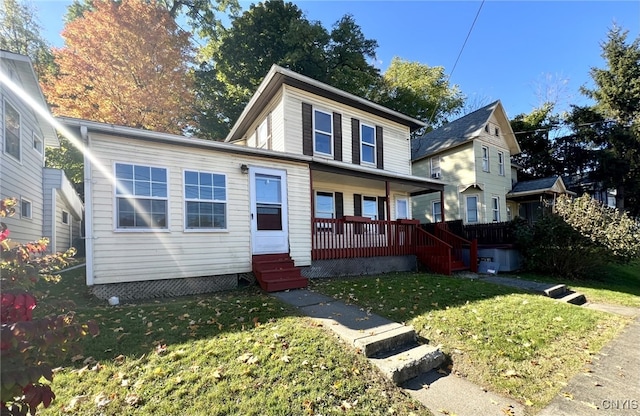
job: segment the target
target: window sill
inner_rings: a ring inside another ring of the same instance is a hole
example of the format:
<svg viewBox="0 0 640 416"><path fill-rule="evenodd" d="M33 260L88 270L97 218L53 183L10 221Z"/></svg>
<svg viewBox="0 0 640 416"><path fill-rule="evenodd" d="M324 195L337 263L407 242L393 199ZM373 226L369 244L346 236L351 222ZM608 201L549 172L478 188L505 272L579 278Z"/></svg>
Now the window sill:
<svg viewBox="0 0 640 416"><path fill-rule="evenodd" d="M210 228L186 228L182 230L185 233L227 233L230 231L226 228L222 229Z"/></svg>

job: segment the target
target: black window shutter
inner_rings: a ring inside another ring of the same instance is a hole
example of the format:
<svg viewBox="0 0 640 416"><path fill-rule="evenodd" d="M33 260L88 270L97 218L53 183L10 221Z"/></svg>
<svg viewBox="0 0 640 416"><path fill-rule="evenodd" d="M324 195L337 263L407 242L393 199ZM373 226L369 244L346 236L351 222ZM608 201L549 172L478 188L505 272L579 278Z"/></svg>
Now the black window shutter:
<svg viewBox="0 0 640 416"><path fill-rule="evenodd" d="M342 161L342 127L341 114L333 112L333 126L334 156L334 160L338 161Z"/></svg>
<svg viewBox="0 0 640 416"><path fill-rule="evenodd" d="M303 154L311 156L313 155L313 140L312 123L313 125L312 116L312 106L307 103L302 103L302 140Z"/></svg>
<svg viewBox="0 0 640 416"><path fill-rule="evenodd" d="M344 211L343 192L334 192L335 202L335 215L336 219L342 219L344 216ZM344 230L343 229L343 224L344 223L340 222L336 224L336 234L343 234Z"/></svg>
<svg viewBox="0 0 640 416"><path fill-rule="evenodd" d="M386 220L385 215L386 197L379 197L377 198L378 208L378 220L382 220L382 221ZM381 224L378 230L380 234L385 234L385 225Z"/></svg>
<svg viewBox="0 0 640 416"><path fill-rule="evenodd" d="M354 216L362 216L362 196L359 194L354 194Z"/></svg>
<svg viewBox="0 0 640 416"><path fill-rule="evenodd" d="M358 119L351 118L351 122L352 144L352 164L360 164L360 123Z"/></svg>
<svg viewBox="0 0 640 416"><path fill-rule="evenodd" d="M383 128L380 126L376 126L376 153L377 169L384 169L383 152Z"/></svg>

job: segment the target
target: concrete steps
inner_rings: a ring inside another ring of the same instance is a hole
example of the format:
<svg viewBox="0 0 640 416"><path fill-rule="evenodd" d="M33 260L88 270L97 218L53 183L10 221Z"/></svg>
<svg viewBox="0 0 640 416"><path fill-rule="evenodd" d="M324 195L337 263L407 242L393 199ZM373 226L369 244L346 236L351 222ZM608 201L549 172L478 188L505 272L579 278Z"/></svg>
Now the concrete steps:
<svg viewBox="0 0 640 416"><path fill-rule="evenodd" d="M547 288L543 291L546 296L550 297L559 301L576 305L583 305L587 303L585 295L571 290L567 288L565 284L559 284L554 286Z"/></svg>

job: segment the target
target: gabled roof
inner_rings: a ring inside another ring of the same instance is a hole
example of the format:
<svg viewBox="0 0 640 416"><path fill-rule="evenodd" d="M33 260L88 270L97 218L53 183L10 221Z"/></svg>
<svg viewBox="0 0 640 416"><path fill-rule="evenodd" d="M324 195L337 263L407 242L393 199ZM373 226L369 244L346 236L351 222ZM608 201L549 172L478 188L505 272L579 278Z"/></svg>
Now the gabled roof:
<svg viewBox="0 0 640 416"><path fill-rule="evenodd" d="M241 139L246 131L268 103L277 93L283 84L289 85L328 99L339 102L399 123L408 126L412 131L425 126L423 122L365 99L326 84L277 65L273 65L263 80L227 136L225 142Z"/></svg>
<svg viewBox="0 0 640 416"><path fill-rule="evenodd" d="M497 101L468 114L422 136L411 141L412 147L412 161L415 161L447 149L458 146L479 137L482 133L484 127L493 115L497 118L501 128L502 134L508 146L511 155L520 153L520 147L516 140L505 111L499 99Z"/></svg>
<svg viewBox="0 0 640 416"><path fill-rule="evenodd" d="M43 135L43 139L47 147L59 147L60 145L55 129L51 126L50 122L46 117L50 115L48 106L42 92L30 58L27 56L10 52L5 50L0 50L0 59L5 60L12 61L18 73L22 85L17 85L23 89L19 91L14 91L14 94L24 100L28 107L31 107L30 100L38 105L39 109L31 108L37 120ZM4 82L4 77L7 77L7 81L11 81L10 75L2 73ZM12 90L11 85L7 84L7 87Z"/></svg>
<svg viewBox="0 0 640 416"><path fill-rule="evenodd" d="M512 190L506 194L508 198L513 198L546 193L565 194L570 194L574 195L574 192L568 191L561 177L559 175L550 177L519 182L515 184Z"/></svg>

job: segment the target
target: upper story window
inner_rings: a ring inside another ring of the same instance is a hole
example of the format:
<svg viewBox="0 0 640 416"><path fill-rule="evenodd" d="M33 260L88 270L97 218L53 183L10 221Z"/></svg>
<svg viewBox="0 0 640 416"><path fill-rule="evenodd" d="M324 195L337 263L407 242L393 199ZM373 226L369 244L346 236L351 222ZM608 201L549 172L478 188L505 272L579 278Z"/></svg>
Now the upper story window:
<svg viewBox="0 0 640 416"><path fill-rule="evenodd" d="M62 211L62 215L61 219L63 224L69 224L69 213L66 211Z"/></svg>
<svg viewBox="0 0 640 416"><path fill-rule="evenodd" d="M116 163L115 168L116 190L116 228L123 229L168 229L168 192L167 169L163 168L129 164Z"/></svg>
<svg viewBox="0 0 640 416"><path fill-rule="evenodd" d="M361 124L361 159L363 163L376 164L376 135L375 128L371 126L365 124Z"/></svg>
<svg viewBox="0 0 640 416"><path fill-rule="evenodd" d="M22 198L20 204L20 210L21 218L26 219L31 219L32 217L32 205L31 201Z"/></svg>
<svg viewBox="0 0 640 416"><path fill-rule="evenodd" d="M226 229L226 208L227 204L226 191L226 176L222 174L194 171L184 171L185 225L185 229Z"/></svg>
<svg viewBox="0 0 640 416"><path fill-rule="evenodd" d="M271 149L271 136L270 121L271 115L269 114L261 124L257 127L256 132L256 144L257 148L262 148Z"/></svg>
<svg viewBox="0 0 640 416"><path fill-rule="evenodd" d="M489 124L487 123L484 128L485 132L489 133L490 129Z"/></svg>
<svg viewBox="0 0 640 416"><path fill-rule="evenodd" d="M314 113L314 152L332 156L332 143L333 139L332 118L332 114L315 109L313 115Z"/></svg>
<svg viewBox="0 0 640 416"><path fill-rule="evenodd" d="M499 128L497 127L495 127L494 132L495 136L499 136Z"/></svg>
<svg viewBox="0 0 640 416"><path fill-rule="evenodd" d="M4 152L10 155L17 160L20 161L21 155L21 122L19 113L12 105L5 101L4 104L5 108L4 117L4 135L5 139Z"/></svg>
<svg viewBox="0 0 640 416"><path fill-rule="evenodd" d="M504 153L502 152L498 152L498 172L500 176L504 176L505 174L504 157Z"/></svg>
<svg viewBox="0 0 640 416"><path fill-rule="evenodd" d="M432 157L430 162L431 166L431 177L436 179L440 179L441 175L440 158L439 156L435 156L437 157Z"/></svg>
<svg viewBox="0 0 640 416"><path fill-rule="evenodd" d="M486 172L489 172L489 148L485 146L482 146L482 170Z"/></svg>

